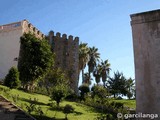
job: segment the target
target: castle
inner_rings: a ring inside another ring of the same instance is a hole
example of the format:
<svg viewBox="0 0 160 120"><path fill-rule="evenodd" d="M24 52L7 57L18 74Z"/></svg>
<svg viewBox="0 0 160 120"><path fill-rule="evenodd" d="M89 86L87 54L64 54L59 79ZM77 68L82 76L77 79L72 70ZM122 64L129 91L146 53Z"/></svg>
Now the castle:
<svg viewBox="0 0 160 120"><path fill-rule="evenodd" d="M145 12L133 14L132 13L131 18L132 34L133 38L134 58L135 66L135 70L136 90L136 112L139 113L158 114L158 116L160 116L160 10L154 10L152 11ZM160 120L160 117L159 117L155 120ZM140 120L145 119L143 118L138 119ZM145 118L147 119L149 119L150 118Z"/></svg>
<svg viewBox="0 0 160 120"><path fill-rule="evenodd" d="M52 50L56 55L55 63L55 67L59 67L66 72L70 80L70 85L73 90L77 92L78 85L78 81L79 73L78 75L79 61L79 49L78 51L79 43L79 38L77 37L76 36L73 40L73 36L69 35L68 39L66 34L61 35L58 31L55 36L53 31L50 31L48 36L49 42L51 46Z"/></svg>
<svg viewBox="0 0 160 120"><path fill-rule="evenodd" d="M24 20L22 21L13 23L0 26L0 73L0 79L4 79L4 78L8 72L9 69L13 66L17 66L18 62L19 53L20 49L20 37L24 34L22 33L27 33L29 32L34 33L37 38L48 38L48 41L51 46L52 50L55 54L56 56L55 63L55 67L59 67L66 72L70 80L70 86L73 90L77 92L78 84L78 70L79 58L78 53L79 39L80 38L76 37L73 39L73 36L69 35L68 39L66 34L61 35L60 33L56 33L56 35L55 36L53 31L49 32L49 35L46 35L46 36L30 23L26 20Z"/></svg>

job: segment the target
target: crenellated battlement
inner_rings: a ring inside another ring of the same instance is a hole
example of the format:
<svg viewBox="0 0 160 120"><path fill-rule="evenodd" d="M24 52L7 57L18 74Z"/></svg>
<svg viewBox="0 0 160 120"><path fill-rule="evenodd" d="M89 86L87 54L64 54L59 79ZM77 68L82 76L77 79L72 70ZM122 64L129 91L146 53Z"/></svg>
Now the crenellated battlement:
<svg viewBox="0 0 160 120"><path fill-rule="evenodd" d="M39 38L45 38L45 35L41 32L39 31L41 30L39 30L26 20L23 20L22 22L23 32L29 32L33 33Z"/></svg>
<svg viewBox="0 0 160 120"><path fill-rule="evenodd" d="M39 31L41 30L39 30L26 20L22 20L22 21L12 23L3 25L0 26L0 32L6 32L16 30L22 30L22 33L26 33L30 31L30 32L35 34L38 38L45 38L45 35L41 32Z"/></svg>
<svg viewBox="0 0 160 120"><path fill-rule="evenodd" d="M64 39L70 41L77 41L78 42L79 41L79 37L75 37L75 38L71 35L67 36L67 34L65 34L65 33L61 35L60 31L59 33L58 31L55 35L54 31L50 31L49 34L50 39L51 37L55 37L59 39Z"/></svg>

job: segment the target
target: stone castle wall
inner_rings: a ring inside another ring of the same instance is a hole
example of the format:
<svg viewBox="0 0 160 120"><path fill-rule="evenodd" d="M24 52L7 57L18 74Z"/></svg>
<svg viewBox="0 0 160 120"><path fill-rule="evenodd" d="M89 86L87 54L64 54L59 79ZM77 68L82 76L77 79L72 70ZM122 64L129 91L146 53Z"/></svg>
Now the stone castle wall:
<svg viewBox="0 0 160 120"><path fill-rule="evenodd" d="M30 23L26 20L24 20L22 21L13 23L0 26L0 73L0 79L3 79L6 75L7 74L9 69L13 66L17 66L17 62L18 58L17 60L14 59L19 57L21 53L20 46L20 37L24 34L22 33L27 33L29 32L34 33L36 37L41 38L39 39L45 38L45 35L36 28ZM49 43L51 44L52 50L56 55L55 63L55 67L59 67L67 73L70 80L70 85L72 89L76 92L78 91L78 79L79 55L78 51L79 43L79 39L78 37L72 38L74 37L70 35L68 38L66 34L61 35L60 33L56 33L56 35L54 35L54 32L50 32L48 38L49 36Z"/></svg>
<svg viewBox="0 0 160 120"><path fill-rule="evenodd" d="M72 89L76 92L78 91L78 75L79 59L79 48L78 50L79 44L79 38L77 37L76 36L73 40L73 36L70 35L68 38L66 34L61 35L58 31L55 36L53 31L52 30L49 34L49 43L51 44L53 52L56 54L55 67L59 67L66 72L67 72L68 76L70 79L70 85Z"/></svg>
<svg viewBox="0 0 160 120"><path fill-rule="evenodd" d="M24 20L23 19L22 24L23 30L22 28L23 32L23 33L27 33L30 32L34 34L35 34L36 37L41 39L46 37L45 36L42 32L39 31L41 30L39 30L26 20Z"/></svg>
<svg viewBox="0 0 160 120"><path fill-rule="evenodd" d="M131 20L133 40L134 52L135 71L136 89L136 112L158 114L160 113L160 10L154 10L156 11L152 11L141 13L131 15Z"/></svg>

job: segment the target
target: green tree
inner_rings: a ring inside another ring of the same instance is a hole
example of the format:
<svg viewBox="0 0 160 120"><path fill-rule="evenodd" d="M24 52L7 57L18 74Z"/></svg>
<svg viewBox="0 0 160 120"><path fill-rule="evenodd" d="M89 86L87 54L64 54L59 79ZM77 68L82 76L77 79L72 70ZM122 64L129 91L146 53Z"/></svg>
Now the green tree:
<svg viewBox="0 0 160 120"><path fill-rule="evenodd" d="M21 81L19 79L19 73L17 68L15 67L11 67L8 74L6 76L4 81L4 85L11 88L16 88L20 87L21 83Z"/></svg>
<svg viewBox="0 0 160 120"><path fill-rule="evenodd" d="M82 72L82 81L84 81L84 70L89 59L89 49L87 45L87 43L80 43L79 48L79 75L81 70Z"/></svg>
<svg viewBox="0 0 160 120"><path fill-rule="evenodd" d="M83 83L90 85L91 83L92 78L89 76L89 73L85 73L84 76L84 81L82 81L82 84L85 84Z"/></svg>
<svg viewBox="0 0 160 120"><path fill-rule="evenodd" d="M123 74L124 73L119 73L118 70L115 74L114 72L114 76L112 78L110 77L108 82L109 84L108 88L111 94L115 95L113 96L115 97L119 95L126 95L127 94L126 79Z"/></svg>
<svg viewBox="0 0 160 120"><path fill-rule="evenodd" d="M71 105L67 104L67 106L66 104L63 110L64 115L65 113L65 119L68 120L67 116L68 116L69 113L73 113L74 109Z"/></svg>
<svg viewBox="0 0 160 120"><path fill-rule="evenodd" d="M38 86L36 87L40 88L39 87L43 88L43 87L47 90L46 94L47 92L47 95L51 95L52 89L53 87L59 85L63 83L64 84L67 86L69 86L69 81L68 77L64 71L63 72L61 68L54 68L50 70L44 78L45 79L43 79L38 82Z"/></svg>
<svg viewBox="0 0 160 120"><path fill-rule="evenodd" d="M79 89L81 92L80 91L81 99L82 100L86 101L85 100L85 96L89 91L90 93L90 89L88 84L82 84L79 88Z"/></svg>
<svg viewBox="0 0 160 120"><path fill-rule="evenodd" d="M21 46L20 49L20 53L18 61L18 69L20 72L20 79L22 82L27 88L28 84L30 87L29 89L33 89L32 88L36 81L40 79L46 75L46 74L50 69L53 65L54 58L51 49L50 45L47 42L47 40L43 39L42 40L35 37L35 35L30 33L24 33L24 34L20 39Z"/></svg>
<svg viewBox="0 0 160 120"><path fill-rule="evenodd" d="M60 85L54 86L52 90L52 93L51 98L56 101L57 105L57 107L59 107L59 103L63 100L62 99L66 97L68 89L67 86L63 85L63 83Z"/></svg>
<svg viewBox="0 0 160 120"><path fill-rule="evenodd" d="M135 88L134 84L135 85L134 81L135 80L130 77L131 78L127 79L126 84L126 86L128 90L127 95L128 99L131 99L133 97L135 89Z"/></svg>
<svg viewBox="0 0 160 120"><path fill-rule="evenodd" d="M93 73L93 75L95 78L95 80L97 84L98 85L100 81L101 77L101 72L102 70L100 65L98 63L98 67L97 65L96 68Z"/></svg>
<svg viewBox="0 0 160 120"><path fill-rule="evenodd" d="M91 72L92 73L94 70L97 64L97 61L99 61L100 55L100 53L98 53L98 48L92 47L93 48L89 48L89 57L88 68L89 76Z"/></svg>
<svg viewBox="0 0 160 120"><path fill-rule="evenodd" d="M100 97L100 100L105 99L106 99L106 96L107 98L109 94L108 93L107 89L100 85L95 85L91 88L92 94L93 99L96 95L99 99Z"/></svg>
<svg viewBox="0 0 160 120"><path fill-rule="evenodd" d="M105 88L105 84L108 76L109 76L110 68L110 62L109 64L108 60L104 60L106 61L102 61L101 63L100 70L101 68L101 73L102 81Z"/></svg>

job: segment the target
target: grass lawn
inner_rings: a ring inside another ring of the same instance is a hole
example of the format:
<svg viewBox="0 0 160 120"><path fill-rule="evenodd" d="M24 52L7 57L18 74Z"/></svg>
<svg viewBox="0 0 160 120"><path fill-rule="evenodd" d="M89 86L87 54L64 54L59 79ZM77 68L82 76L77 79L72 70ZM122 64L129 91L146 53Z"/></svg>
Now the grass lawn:
<svg viewBox="0 0 160 120"><path fill-rule="evenodd" d="M114 100L112 101L123 103L124 105L124 106L135 109L136 107L136 101L135 100L131 100L123 99L121 100Z"/></svg>
<svg viewBox="0 0 160 120"><path fill-rule="evenodd" d="M57 119L61 119L65 118L65 114L61 111L57 111L53 109L47 104L55 101L51 101L49 97L48 96L32 93L27 93L19 90L13 89L9 91L5 91L1 90L7 87L0 85L0 94L9 100L13 102L13 98L11 96L19 95L18 99L15 103L16 105L20 107L25 111L27 112L27 110L25 106L30 104L31 100L37 99L37 102L35 103L37 107L41 107L43 112L46 117L43 119L47 120L47 119L55 117ZM66 101L64 101L60 103L60 106L66 106L64 105L69 104L73 106L75 112L68 115L68 119L71 120L92 120L97 117L98 112L93 108L79 103ZM32 112L31 114L34 116L36 116L36 113Z"/></svg>
<svg viewBox="0 0 160 120"><path fill-rule="evenodd" d="M13 89L8 91L4 91L4 89L7 89L7 87L0 85L0 94L9 100L13 102L14 100L14 103L25 111L27 112L26 105L30 105L31 102L35 99L37 99L36 103L35 101L36 107L41 107L41 108L43 112L45 117L43 119L41 116L42 120L49 120L49 119L54 117L58 120L63 119L65 118L65 114L61 111L58 111L54 109L49 105L47 104L51 103L56 106L55 101L51 101L51 99L47 96L39 94L34 93L30 93L24 92L20 90ZM60 106L64 106L67 104L69 104L73 106L75 112L68 115L68 119L71 120L94 120L94 118L96 118L99 113L93 108L79 103L66 101L64 101L60 103ZM124 103L124 105L131 108L135 108L135 100L114 100L112 101ZM33 112L30 113L35 117L36 117L37 113ZM17 100L14 99L13 96L17 96L17 95L19 96Z"/></svg>

